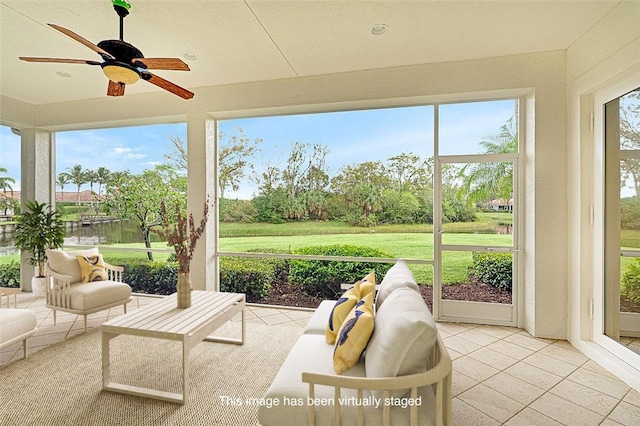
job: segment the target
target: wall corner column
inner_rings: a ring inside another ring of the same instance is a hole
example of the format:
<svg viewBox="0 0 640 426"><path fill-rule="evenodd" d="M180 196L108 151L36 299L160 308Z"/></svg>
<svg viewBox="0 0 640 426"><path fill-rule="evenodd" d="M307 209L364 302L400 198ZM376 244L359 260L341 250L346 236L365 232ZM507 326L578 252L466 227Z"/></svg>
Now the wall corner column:
<svg viewBox="0 0 640 426"><path fill-rule="evenodd" d="M218 217L217 188L215 177L215 167L217 163L216 142L216 122L207 113L196 113L187 115L187 150L188 162L187 209L188 213L192 213L197 224L202 216L205 201L209 199L209 214L207 224L204 232L197 244L192 261L190 273L190 278L194 288L200 290L219 291L219 274L218 263L216 255L217 251Z"/></svg>
<svg viewBox="0 0 640 426"><path fill-rule="evenodd" d="M26 201L34 201L44 202L55 208L55 188L56 182L55 159L55 133L35 128L23 128L21 132L21 209L24 210ZM31 282L36 270L29 262L30 254L23 251L21 255L21 266L20 281L22 290L32 292Z"/></svg>

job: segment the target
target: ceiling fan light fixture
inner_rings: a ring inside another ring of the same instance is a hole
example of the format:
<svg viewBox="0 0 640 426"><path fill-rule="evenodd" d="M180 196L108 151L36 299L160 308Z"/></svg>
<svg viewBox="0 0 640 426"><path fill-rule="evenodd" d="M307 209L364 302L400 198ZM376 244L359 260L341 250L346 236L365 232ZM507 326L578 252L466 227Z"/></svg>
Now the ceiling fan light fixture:
<svg viewBox="0 0 640 426"><path fill-rule="evenodd" d="M117 83L123 83L127 85L132 84L138 81L140 77L139 73L135 70L128 67L123 66L115 64L110 64L102 67L103 72L107 77L110 80Z"/></svg>

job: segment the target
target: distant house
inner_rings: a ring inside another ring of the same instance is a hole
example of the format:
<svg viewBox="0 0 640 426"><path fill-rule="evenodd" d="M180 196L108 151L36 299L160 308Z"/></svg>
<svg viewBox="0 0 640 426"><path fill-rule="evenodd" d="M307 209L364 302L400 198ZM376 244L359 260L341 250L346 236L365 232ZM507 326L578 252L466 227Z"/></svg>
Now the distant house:
<svg viewBox="0 0 640 426"><path fill-rule="evenodd" d="M81 192L72 191L56 192L55 198L57 203L75 204L79 201L80 205L88 205L95 201L94 196L90 190L79 191ZM21 200L21 191L13 191L13 193L9 192L0 192L0 200L7 199L11 199L19 201ZM0 216L7 218L8 217L12 217L16 213L11 208L7 208L6 211L1 207L0 208ZM4 204L0 203L0 206Z"/></svg>
<svg viewBox="0 0 640 426"><path fill-rule="evenodd" d="M513 212L513 198L511 198L507 201L503 198L499 198L490 201L482 205L483 209L491 211L504 211Z"/></svg>

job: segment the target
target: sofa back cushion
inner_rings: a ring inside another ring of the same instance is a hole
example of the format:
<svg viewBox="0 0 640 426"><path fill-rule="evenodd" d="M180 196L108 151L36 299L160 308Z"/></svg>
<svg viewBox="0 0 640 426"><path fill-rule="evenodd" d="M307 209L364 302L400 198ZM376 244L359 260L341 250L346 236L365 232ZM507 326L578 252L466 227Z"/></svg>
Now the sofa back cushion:
<svg viewBox="0 0 640 426"><path fill-rule="evenodd" d="M393 377L418 373L426 371L427 363L432 355L437 339L437 330L435 322L420 293L410 288L399 288L389 295L376 313L375 320L375 327L365 354L365 367L367 377ZM391 396L400 398L406 394L409 389L391 391ZM373 392L377 397L381 397L381 392Z"/></svg>
<svg viewBox="0 0 640 426"><path fill-rule="evenodd" d="M419 292L419 289L411 271L403 260L398 260L395 265L388 270L379 286L375 303L378 310L389 295L396 289L407 287Z"/></svg>
<svg viewBox="0 0 640 426"><path fill-rule="evenodd" d="M99 254L98 248L95 247L90 249L73 251L68 251L47 249L46 252L48 265L51 269L60 274L71 276L71 283L82 282L82 275L79 263L76 256L94 256Z"/></svg>

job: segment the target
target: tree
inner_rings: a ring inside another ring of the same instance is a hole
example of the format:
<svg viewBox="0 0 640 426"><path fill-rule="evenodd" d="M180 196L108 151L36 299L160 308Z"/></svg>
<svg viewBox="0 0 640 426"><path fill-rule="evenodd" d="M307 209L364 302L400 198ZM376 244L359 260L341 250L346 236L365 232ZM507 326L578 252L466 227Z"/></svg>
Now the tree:
<svg viewBox="0 0 640 426"><path fill-rule="evenodd" d="M245 135L242 128L237 128L237 134L231 135L223 142L221 142L218 152L218 179L220 191L220 198L225 198L225 194L228 189L238 191L240 187L240 182L245 176L247 172L247 168L253 170L253 165L251 159L259 149L258 147L262 140L257 138L252 141ZM219 140L223 140L225 135L221 132Z"/></svg>
<svg viewBox="0 0 640 426"><path fill-rule="evenodd" d="M15 179L9 176L0 176L0 190L2 190L5 195L8 189L13 195L13 189L12 185L15 184ZM0 167L0 174L8 174L8 170L4 167Z"/></svg>
<svg viewBox="0 0 640 426"><path fill-rule="evenodd" d="M382 191L381 198L382 209L381 218L387 223L397 224L395 223L409 224L416 223L420 210L420 204L416 196L412 193L408 191L399 191L390 188Z"/></svg>
<svg viewBox="0 0 640 426"><path fill-rule="evenodd" d="M64 198L64 189L65 185L69 183L71 180L69 175L65 173L59 173L57 177L56 184L61 188L62 198Z"/></svg>
<svg viewBox="0 0 640 426"><path fill-rule="evenodd" d="M8 209L14 207L13 198L13 189L12 185L15 184L15 179L9 176L0 176L0 189L3 193L2 203L0 204L0 208L4 209L4 214L6 215ZM0 167L0 174L7 174L8 172L7 168ZM11 197L7 197L7 191L10 191Z"/></svg>
<svg viewBox="0 0 640 426"><path fill-rule="evenodd" d="M513 189L513 167L511 162L498 162L492 163L482 162L467 164L460 171L460 177L462 181L462 185L458 192L458 198L466 197L469 202L486 202L491 199L500 198L507 200L511 197ZM518 148L518 137L515 116L512 116L501 128L500 133L489 137L479 143L485 148L485 154L497 154L516 153Z"/></svg>
<svg viewBox="0 0 640 426"><path fill-rule="evenodd" d="M174 136L169 138L172 144L172 147L169 153L163 155L176 170L183 170L186 174L188 167L188 161L187 150L185 142L178 136Z"/></svg>
<svg viewBox="0 0 640 426"><path fill-rule="evenodd" d="M97 172L93 170L85 170L85 176L86 182L90 184L90 192L92 196L91 204L93 208L93 198L94 194L93 189L93 183L97 183L98 179Z"/></svg>
<svg viewBox="0 0 640 426"><path fill-rule="evenodd" d="M353 165L342 166L336 175L331 180L331 189L338 200L334 200L334 206L341 206L336 214L351 224L358 224L363 226L377 222L377 217L369 216L379 211L381 207L380 200L381 189L389 187L389 179L386 174L384 165L379 161L374 162L365 162Z"/></svg>
<svg viewBox="0 0 640 426"><path fill-rule="evenodd" d="M106 212L124 218L136 220L141 228L146 249L151 247L150 234L154 227L162 225L163 221L161 215L161 201L170 206L176 203L183 205L183 210L186 210L186 195L174 189L170 182L163 178L162 174L155 170L146 170L140 175L132 175L128 173L120 174L117 179L112 181L106 190L104 208ZM148 259L153 260L152 252L147 252Z"/></svg>
<svg viewBox="0 0 640 426"><path fill-rule="evenodd" d="M620 98L619 97L620 133L620 148L628 150L640 150L640 89L638 89ZM636 196L640 196L640 161L631 158L620 161L621 182L621 186L624 186L629 178L632 182Z"/></svg>
<svg viewBox="0 0 640 426"><path fill-rule="evenodd" d="M79 208L80 202L80 188L84 183L88 183L86 170L83 170L81 165L77 164L72 167L67 168L68 172L64 173L69 178L70 182L76 184L77 188L77 205Z"/></svg>
<svg viewBox="0 0 640 426"><path fill-rule="evenodd" d="M429 167L427 160L421 161L420 156L412 153L402 153L398 155L390 158L387 161L386 171L392 188L398 191L408 191L421 190L430 185L429 174Z"/></svg>
<svg viewBox="0 0 640 426"><path fill-rule="evenodd" d="M99 167L96 171L95 173L95 177L98 184L98 196L100 197L102 194L102 188L109 180L111 173L107 168L103 167Z"/></svg>

